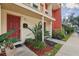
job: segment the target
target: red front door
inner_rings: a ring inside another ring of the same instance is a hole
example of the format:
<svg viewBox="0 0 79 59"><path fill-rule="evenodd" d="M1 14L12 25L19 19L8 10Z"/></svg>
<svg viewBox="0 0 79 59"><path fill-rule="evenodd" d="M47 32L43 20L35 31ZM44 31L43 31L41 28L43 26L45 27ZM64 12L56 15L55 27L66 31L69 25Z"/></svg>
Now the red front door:
<svg viewBox="0 0 79 59"><path fill-rule="evenodd" d="M18 16L7 14L7 31L11 31L9 30L15 29L17 31L8 37L10 38L18 38L16 39L20 40L20 17Z"/></svg>

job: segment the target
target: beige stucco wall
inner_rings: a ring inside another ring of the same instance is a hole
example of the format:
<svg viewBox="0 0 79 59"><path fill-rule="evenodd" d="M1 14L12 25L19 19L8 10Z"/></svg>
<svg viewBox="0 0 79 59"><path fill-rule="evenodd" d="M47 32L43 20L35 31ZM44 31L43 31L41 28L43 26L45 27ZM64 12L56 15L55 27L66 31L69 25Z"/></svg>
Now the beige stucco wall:
<svg viewBox="0 0 79 59"><path fill-rule="evenodd" d="M20 24L21 28L20 26L21 33L20 31L20 37L22 42L25 41L26 38L31 38L29 37L34 38L34 36L31 31L27 30L29 29L24 29L23 27L23 23L27 23L30 28L31 28L40 21L42 20L36 18L25 15L18 13L16 13L12 11L2 9L1 16L2 21L1 22L1 32L3 33L7 32L7 13L12 14L18 16L22 17L21 18L21 23Z"/></svg>
<svg viewBox="0 0 79 59"><path fill-rule="evenodd" d="M23 23L27 23L28 25L28 27L33 28L35 24L36 24L40 21L42 20L38 19L32 17L26 16L27 17L22 17L21 23L21 34L22 38L21 38L23 41L27 38L34 38L34 36L32 32L30 30L23 28L23 24L22 26Z"/></svg>
<svg viewBox="0 0 79 59"><path fill-rule="evenodd" d="M46 23L46 30L49 31L50 31L50 22L49 21L45 21Z"/></svg>

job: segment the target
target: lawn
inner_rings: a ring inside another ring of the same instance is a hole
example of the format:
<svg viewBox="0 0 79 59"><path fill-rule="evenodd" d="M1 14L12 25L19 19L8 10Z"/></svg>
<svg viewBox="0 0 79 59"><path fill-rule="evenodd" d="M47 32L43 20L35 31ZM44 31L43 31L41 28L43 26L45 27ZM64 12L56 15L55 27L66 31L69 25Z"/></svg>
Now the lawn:
<svg viewBox="0 0 79 59"><path fill-rule="evenodd" d="M55 56L55 55L59 50L62 46L62 45L57 43L54 47L50 52L46 52L45 55L48 56Z"/></svg>

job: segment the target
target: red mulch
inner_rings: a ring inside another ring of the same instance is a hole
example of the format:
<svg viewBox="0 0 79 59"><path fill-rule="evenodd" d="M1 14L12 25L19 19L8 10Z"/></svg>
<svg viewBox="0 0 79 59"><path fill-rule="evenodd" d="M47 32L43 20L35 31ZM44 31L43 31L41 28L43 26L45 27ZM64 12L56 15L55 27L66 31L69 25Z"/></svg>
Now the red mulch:
<svg viewBox="0 0 79 59"><path fill-rule="evenodd" d="M6 56L6 53L0 53L0 56Z"/></svg>
<svg viewBox="0 0 79 59"><path fill-rule="evenodd" d="M52 49L53 48L47 45L47 47L42 49L38 49L34 48L31 44L27 44L26 46L36 53L38 56L42 56L47 52L51 51Z"/></svg>

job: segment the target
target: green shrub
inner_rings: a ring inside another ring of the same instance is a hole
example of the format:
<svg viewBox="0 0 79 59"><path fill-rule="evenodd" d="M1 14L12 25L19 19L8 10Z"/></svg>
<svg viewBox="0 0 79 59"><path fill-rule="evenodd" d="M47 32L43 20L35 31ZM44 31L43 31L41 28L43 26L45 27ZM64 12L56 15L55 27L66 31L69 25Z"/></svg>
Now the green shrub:
<svg viewBox="0 0 79 59"><path fill-rule="evenodd" d="M63 27L65 31L65 33L66 31L68 35L69 34L73 32L74 32L74 28L66 25L63 25Z"/></svg>
<svg viewBox="0 0 79 59"><path fill-rule="evenodd" d="M34 39L30 38L29 38L25 40L25 43L31 43L32 44Z"/></svg>
<svg viewBox="0 0 79 59"><path fill-rule="evenodd" d="M65 33L63 28L62 31L59 32L59 37L60 35L61 39L65 38Z"/></svg>
<svg viewBox="0 0 79 59"><path fill-rule="evenodd" d="M45 44L43 42L39 41L34 41L33 46L34 48L41 49L45 48Z"/></svg>
<svg viewBox="0 0 79 59"><path fill-rule="evenodd" d="M65 38L65 34L63 29L62 31L55 31L52 33L52 37L57 39L61 39Z"/></svg>
<svg viewBox="0 0 79 59"><path fill-rule="evenodd" d="M41 49L45 47L45 44L41 41L36 39L32 39L30 38L25 40L25 44L29 43L30 45L31 43L33 47L39 49Z"/></svg>

